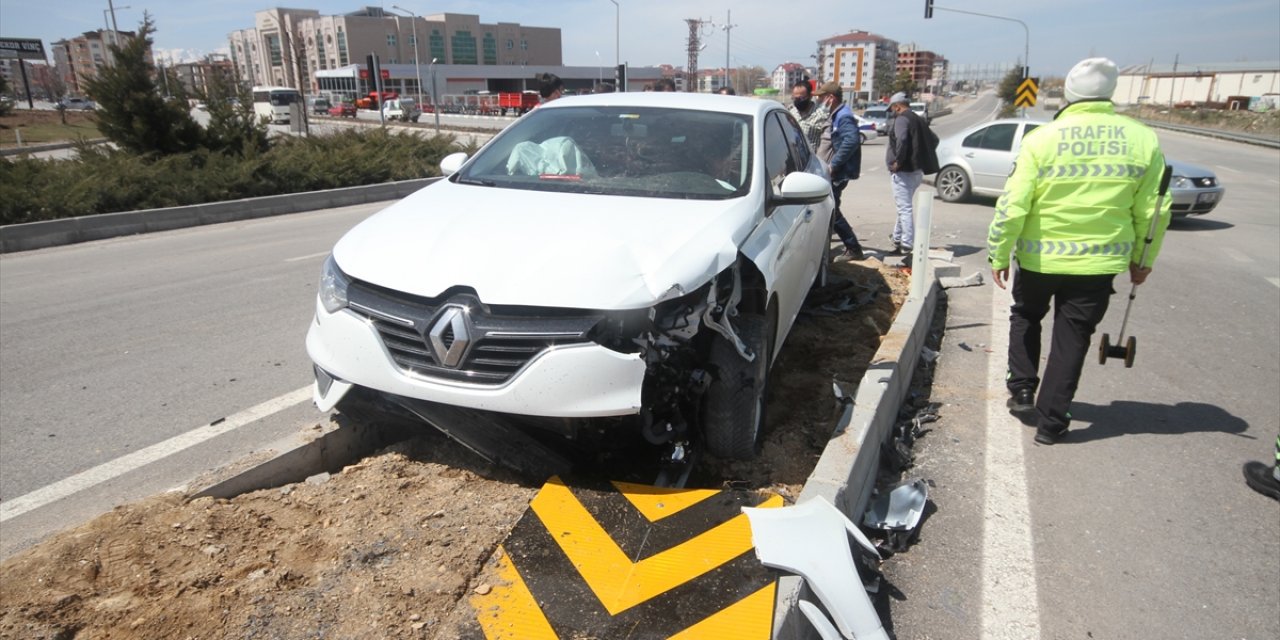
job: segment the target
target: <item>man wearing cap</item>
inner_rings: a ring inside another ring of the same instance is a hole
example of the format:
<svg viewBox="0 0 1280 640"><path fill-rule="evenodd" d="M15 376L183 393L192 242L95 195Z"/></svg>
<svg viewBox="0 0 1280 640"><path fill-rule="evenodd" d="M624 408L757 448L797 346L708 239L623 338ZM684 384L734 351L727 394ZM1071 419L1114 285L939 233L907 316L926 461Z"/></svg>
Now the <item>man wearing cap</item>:
<svg viewBox="0 0 1280 640"><path fill-rule="evenodd" d="M909 108L909 101L905 93L899 92L890 97L889 108L894 115L890 128L886 150L886 164L891 175L891 182L897 213L897 217L892 236L894 246L890 252L894 254L910 254L914 239L914 220L913 197L923 179L926 136L924 132L926 125L918 115Z"/></svg>
<svg viewBox="0 0 1280 640"><path fill-rule="evenodd" d="M849 181L860 178L861 154L861 136L856 119L848 105L843 103L843 90L839 83L832 81L822 85L816 93L817 100L830 114L830 121L822 133L822 139L817 154L829 167L835 206L833 211L834 229L846 249L839 257L840 260L865 260L865 254L855 233L841 211L842 194Z"/></svg>
<svg viewBox="0 0 1280 640"><path fill-rule="evenodd" d="M1077 63L1066 77L1064 94L1067 104L1052 121L1026 134L989 230L989 258L995 283L1003 289L1010 276L1011 253L1019 264L1013 279L1007 384L1011 412L1037 424L1036 442L1051 445L1067 433L1072 402L1094 330L1106 313L1115 275L1127 271L1133 284L1144 282L1159 251L1169 219L1169 201L1159 213L1154 210L1165 162L1154 131L1135 120L1116 114L1110 99L1116 87L1118 71L1114 61L1094 57ZM1053 336L1043 379L1037 376L1040 357L1041 323L1052 302L1054 309ZM1145 238L1154 215L1160 217L1144 266L1139 264Z"/></svg>

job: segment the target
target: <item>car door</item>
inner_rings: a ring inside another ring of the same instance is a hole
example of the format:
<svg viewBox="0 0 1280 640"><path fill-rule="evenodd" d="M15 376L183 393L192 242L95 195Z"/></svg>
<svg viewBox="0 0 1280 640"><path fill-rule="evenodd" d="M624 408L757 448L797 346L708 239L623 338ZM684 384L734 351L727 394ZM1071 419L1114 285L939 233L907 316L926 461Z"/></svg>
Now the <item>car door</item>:
<svg viewBox="0 0 1280 640"><path fill-rule="evenodd" d="M961 154L968 160L973 173L973 189L981 191L1000 191L1011 170L1015 158L1014 145L1021 123L1011 122L1001 122L992 124L966 136L962 142Z"/></svg>
<svg viewBox="0 0 1280 640"><path fill-rule="evenodd" d="M761 155L764 174L764 221L748 239L743 249L765 276L777 301L778 321L777 336L785 336L798 313L819 265L814 249L815 245L828 231L829 214L821 215L823 205L779 204L770 197L780 193L782 182L789 173L809 167L814 160L800 129L782 111L776 110L762 118Z"/></svg>

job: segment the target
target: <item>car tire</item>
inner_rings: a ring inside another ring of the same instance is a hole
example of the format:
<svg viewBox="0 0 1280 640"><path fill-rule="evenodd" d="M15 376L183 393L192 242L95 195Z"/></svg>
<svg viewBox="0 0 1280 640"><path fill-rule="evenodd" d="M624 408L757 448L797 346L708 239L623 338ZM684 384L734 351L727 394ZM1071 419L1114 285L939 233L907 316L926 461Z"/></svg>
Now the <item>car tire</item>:
<svg viewBox="0 0 1280 640"><path fill-rule="evenodd" d="M862 143L864 144L868 141L868 137L866 133L864 132L860 132L860 138Z"/></svg>
<svg viewBox="0 0 1280 640"><path fill-rule="evenodd" d="M940 171L935 183L938 195L945 202L953 203L965 200L971 195L971 182L964 170L957 166L952 165L944 168Z"/></svg>
<svg viewBox="0 0 1280 640"><path fill-rule="evenodd" d="M717 457L726 459L749 460L756 456L759 437L765 418L768 377L772 338L772 324L764 316L753 314L742 314L732 321L738 336L756 356L751 362L746 361L728 340L720 336L714 336L709 356L713 379L704 396L703 415L703 436L708 452Z"/></svg>

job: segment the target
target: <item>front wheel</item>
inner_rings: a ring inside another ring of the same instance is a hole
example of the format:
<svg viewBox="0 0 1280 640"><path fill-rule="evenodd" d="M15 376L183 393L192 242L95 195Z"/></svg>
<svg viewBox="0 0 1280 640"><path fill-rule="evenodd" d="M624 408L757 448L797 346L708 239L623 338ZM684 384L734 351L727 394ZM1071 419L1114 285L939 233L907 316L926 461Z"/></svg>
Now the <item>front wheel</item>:
<svg viewBox="0 0 1280 640"><path fill-rule="evenodd" d="M745 313L732 321L738 335L756 357L751 362L746 361L728 340L720 336L714 336L709 356L713 379L705 394L703 413L703 435L708 451L719 458L749 460L755 457L765 416L771 344L772 323L763 316Z"/></svg>
<svg viewBox="0 0 1280 640"><path fill-rule="evenodd" d="M971 192L971 184L968 176L961 168L954 166L948 166L940 171L936 180L937 192L943 201L951 203L963 201L968 198Z"/></svg>

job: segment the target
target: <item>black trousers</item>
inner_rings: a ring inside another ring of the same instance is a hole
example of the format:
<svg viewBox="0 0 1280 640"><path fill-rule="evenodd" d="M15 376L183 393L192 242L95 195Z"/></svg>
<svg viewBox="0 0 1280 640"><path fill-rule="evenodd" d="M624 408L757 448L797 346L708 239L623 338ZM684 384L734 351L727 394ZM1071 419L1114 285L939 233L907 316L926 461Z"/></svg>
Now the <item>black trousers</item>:
<svg viewBox="0 0 1280 640"><path fill-rule="evenodd" d="M1066 430L1070 421L1068 410L1075 394L1093 333L1106 314L1115 274L1099 275L1078 275L1044 274L1018 268L1014 276L1012 290L1014 303L1011 308L1007 387L1011 393L1024 389L1038 390L1036 405L1039 426L1054 431ZM1052 303L1054 308L1053 329L1049 355L1042 380L1037 374L1041 348L1041 322Z"/></svg>
<svg viewBox="0 0 1280 640"><path fill-rule="evenodd" d="M841 202L843 191L850 181L843 181L833 185L832 189L835 205L832 215L834 220L834 230L847 249L855 250L861 248L859 240L841 210Z"/></svg>

